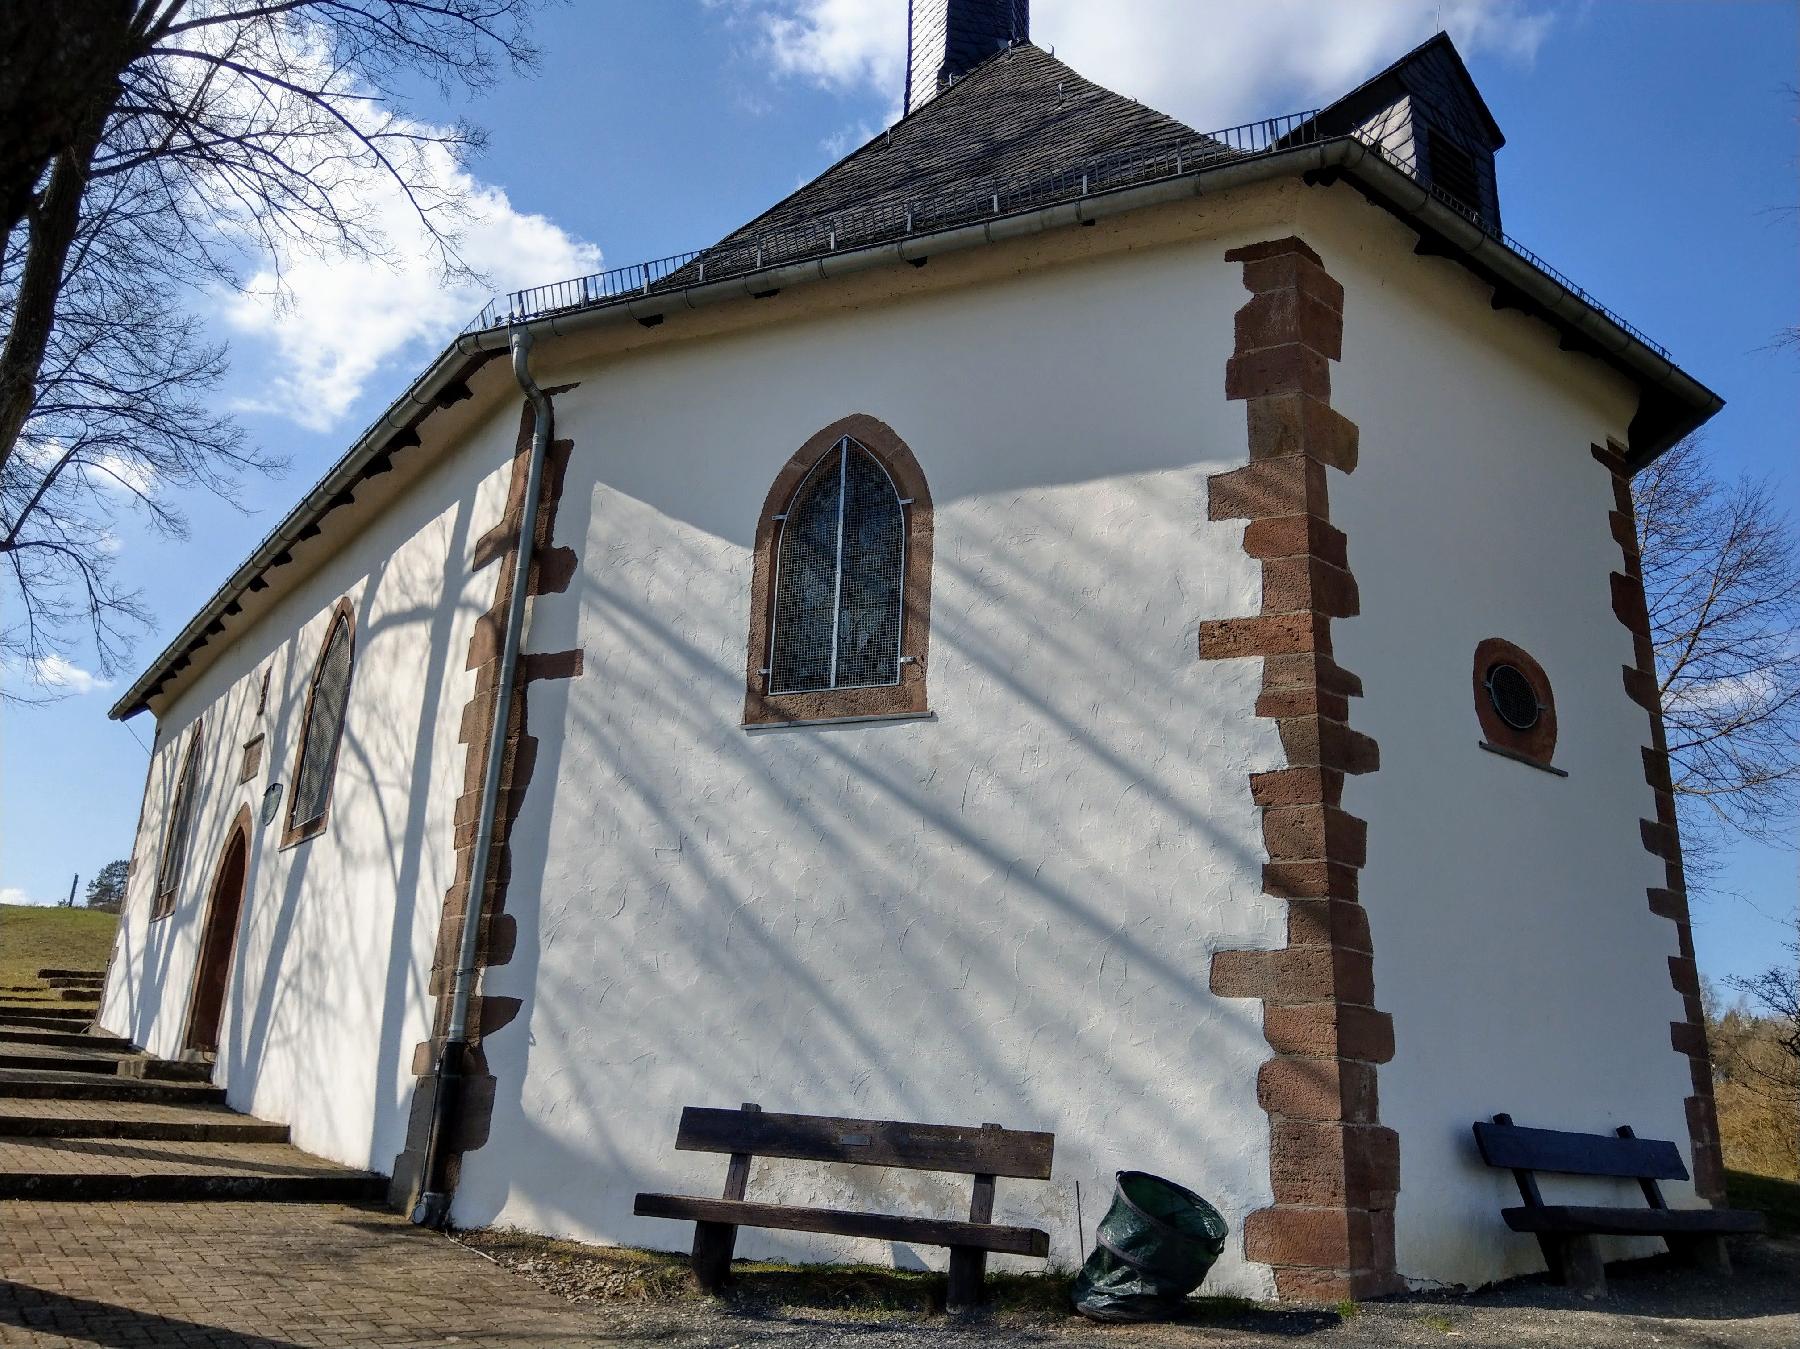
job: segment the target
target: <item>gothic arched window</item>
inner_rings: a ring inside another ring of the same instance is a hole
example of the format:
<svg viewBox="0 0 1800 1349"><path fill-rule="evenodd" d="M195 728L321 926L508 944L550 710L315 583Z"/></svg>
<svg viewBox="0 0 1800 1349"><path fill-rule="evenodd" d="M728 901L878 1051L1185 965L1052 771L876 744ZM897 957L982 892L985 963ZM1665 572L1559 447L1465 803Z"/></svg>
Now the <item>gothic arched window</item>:
<svg viewBox="0 0 1800 1349"><path fill-rule="evenodd" d="M181 763L172 805L166 825L150 915L152 920L166 916L173 911L184 868L192 831L203 726L197 722L190 735L187 749Z"/></svg>
<svg viewBox="0 0 1800 1349"><path fill-rule="evenodd" d="M889 428L870 417L856 416L825 429L791 459L772 489L758 528L746 724L923 714L932 510L917 462Z"/></svg>
<svg viewBox="0 0 1800 1349"><path fill-rule="evenodd" d="M310 684L301 727L283 847L323 832L327 819L350 688L354 651L354 620L348 601L340 601L328 626Z"/></svg>

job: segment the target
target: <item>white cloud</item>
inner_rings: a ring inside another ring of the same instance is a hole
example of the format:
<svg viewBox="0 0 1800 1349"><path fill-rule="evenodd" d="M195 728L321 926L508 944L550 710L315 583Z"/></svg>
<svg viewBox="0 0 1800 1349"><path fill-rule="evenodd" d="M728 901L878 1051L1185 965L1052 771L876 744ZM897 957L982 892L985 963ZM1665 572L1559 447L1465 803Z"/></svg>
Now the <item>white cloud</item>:
<svg viewBox="0 0 1800 1349"><path fill-rule="evenodd" d="M446 284L431 256L428 237L397 183L372 173L358 194L364 216L386 237L387 258L301 257L285 260L284 294L277 298L273 272L265 270L224 304L224 317L241 338L268 343L267 375L259 393L238 402L243 409L276 413L316 431L336 426L368 382L386 363L431 353L468 322L492 294L598 271L602 260L598 247L572 236L544 216L517 211L501 188L482 183L456 165L446 151L432 146L426 162L436 184L465 203L468 219L459 226L458 252L486 283Z"/></svg>
<svg viewBox="0 0 1800 1349"><path fill-rule="evenodd" d="M12 886L0 887L0 904L17 906L31 904L32 902L26 891L19 887Z"/></svg>
<svg viewBox="0 0 1800 1349"><path fill-rule="evenodd" d="M1201 4L1193 0L1033 0L1032 37L1090 78L1207 130L1312 106L1341 94L1444 26L1465 56L1488 52L1528 63L1546 36L1552 16L1506 0L1264 0L1248 5ZM906 6L898 0L741 0L733 9L750 13L760 25L765 53L777 75L802 77L838 93L878 90L897 106L904 80Z"/></svg>
<svg viewBox="0 0 1800 1349"><path fill-rule="evenodd" d="M153 495L159 484L159 477L153 466L111 453L102 455L87 467L88 475L97 485L117 491L145 496Z"/></svg>
<svg viewBox="0 0 1800 1349"><path fill-rule="evenodd" d="M907 44L907 5L900 0L750 0L733 8L750 12L762 39L761 50L778 74L802 77L835 92L884 92L897 109L902 92Z"/></svg>
<svg viewBox="0 0 1800 1349"><path fill-rule="evenodd" d="M83 669L58 654L52 653L33 659L32 664L33 675L39 684L49 689L71 694L85 694L110 687L110 682Z"/></svg>

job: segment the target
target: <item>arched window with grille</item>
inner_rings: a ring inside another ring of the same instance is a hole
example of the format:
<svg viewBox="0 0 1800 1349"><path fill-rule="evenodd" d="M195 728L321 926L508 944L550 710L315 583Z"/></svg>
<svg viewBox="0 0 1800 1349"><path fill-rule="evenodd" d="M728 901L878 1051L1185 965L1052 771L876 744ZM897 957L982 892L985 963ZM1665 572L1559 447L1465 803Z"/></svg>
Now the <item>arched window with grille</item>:
<svg viewBox="0 0 1800 1349"><path fill-rule="evenodd" d="M197 722L189 736L188 745L181 762L173 800L165 830L150 915L152 920L165 917L173 911L184 870L192 833L203 726Z"/></svg>
<svg viewBox="0 0 1800 1349"><path fill-rule="evenodd" d="M348 600L341 600L335 609L318 656L305 704L282 847L322 833L327 821L350 688L354 656L354 618Z"/></svg>
<svg viewBox="0 0 1800 1349"><path fill-rule="evenodd" d="M931 549L931 502L917 462L892 430L872 417L854 415L818 433L789 461L770 492L757 533L745 722L760 724L924 714L925 668Z"/></svg>

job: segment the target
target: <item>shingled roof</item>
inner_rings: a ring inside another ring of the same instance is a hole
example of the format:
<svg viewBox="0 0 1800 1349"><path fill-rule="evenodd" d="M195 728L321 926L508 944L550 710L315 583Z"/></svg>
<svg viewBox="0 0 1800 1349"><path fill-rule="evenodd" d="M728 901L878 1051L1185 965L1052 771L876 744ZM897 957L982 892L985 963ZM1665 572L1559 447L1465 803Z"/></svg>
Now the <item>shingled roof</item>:
<svg viewBox="0 0 1800 1349"><path fill-rule="evenodd" d="M814 250L806 242L837 227L859 234L874 220L917 210L921 225L997 193L1012 199L1036 182L1080 175L1085 164L1170 153L1182 147L1217 153L1229 151L1179 121L1092 82L1037 46L1025 42L992 56L926 104L703 253L700 260L731 257L762 246L769 261ZM670 280L686 284L698 268L692 265Z"/></svg>

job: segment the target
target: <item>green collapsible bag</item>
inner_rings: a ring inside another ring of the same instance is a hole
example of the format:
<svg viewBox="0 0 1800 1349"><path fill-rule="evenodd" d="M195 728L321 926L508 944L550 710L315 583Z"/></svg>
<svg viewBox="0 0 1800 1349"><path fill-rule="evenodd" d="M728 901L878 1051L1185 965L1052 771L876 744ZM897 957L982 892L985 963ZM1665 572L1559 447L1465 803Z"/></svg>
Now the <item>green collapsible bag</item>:
<svg viewBox="0 0 1800 1349"><path fill-rule="evenodd" d="M1144 1321L1172 1319L1182 1314L1182 1302L1201 1282L1221 1254L1229 1227L1215 1208L1198 1194L1161 1177L1138 1171L1120 1171L1112 1205L1097 1229L1097 1245L1080 1272L1072 1293L1077 1312L1101 1321Z"/></svg>

